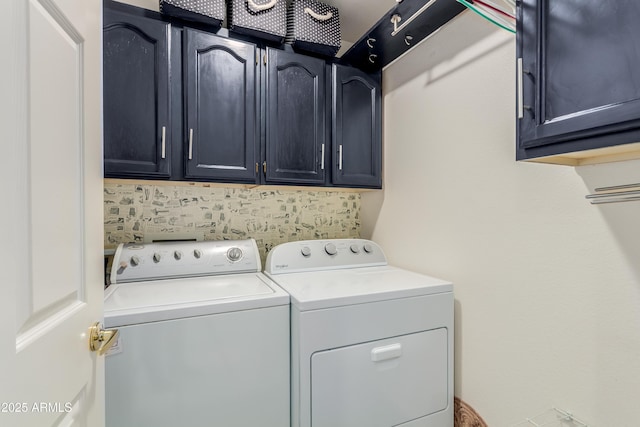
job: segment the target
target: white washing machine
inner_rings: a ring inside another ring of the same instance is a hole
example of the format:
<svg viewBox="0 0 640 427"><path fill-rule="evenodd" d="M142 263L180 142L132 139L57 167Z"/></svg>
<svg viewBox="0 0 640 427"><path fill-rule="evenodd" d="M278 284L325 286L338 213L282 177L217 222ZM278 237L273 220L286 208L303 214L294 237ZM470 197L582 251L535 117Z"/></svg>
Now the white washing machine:
<svg viewBox="0 0 640 427"><path fill-rule="evenodd" d="M106 289L104 325L120 330L120 338L106 355L106 427L193 427L208 426L241 427L289 427L289 296L261 272L261 264L255 240L233 241L182 242L120 245L116 252L111 273L111 285Z"/></svg>
<svg viewBox="0 0 640 427"><path fill-rule="evenodd" d="M387 265L382 249L372 241L357 239L290 242L277 246L268 255L265 272L291 295L291 309L292 427L453 427L453 296L451 283Z"/></svg>

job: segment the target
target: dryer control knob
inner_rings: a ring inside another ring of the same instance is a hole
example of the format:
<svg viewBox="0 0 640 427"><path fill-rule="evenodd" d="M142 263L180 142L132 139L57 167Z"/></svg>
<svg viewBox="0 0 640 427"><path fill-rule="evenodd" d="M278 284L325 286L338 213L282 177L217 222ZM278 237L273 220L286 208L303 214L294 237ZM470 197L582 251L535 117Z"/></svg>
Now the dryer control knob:
<svg viewBox="0 0 640 427"><path fill-rule="evenodd" d="M363 248L366 253L372 253L373 251L373 246L371 244L367 243L363 245Z"/></svg>
<svg viewBox="0 0 640 427"><path fill-rule="evenodd" d="M139 257L134 255L130 259L130 264L133 266L138 266L140 264L140 260Z"/></svg>
<svg viewBox="0 0 640 427"><path fill-rule="evenodd" d="M301 253L304 257L308 257L311 256L311 249L307 246L305 246L301 248Z"/></svg>
<svg viewBox="0 0 640 427"><path fill-rule="evenodd" d="M161 255L158 253L154 253L153 258L154 263L159 263L161 259Z"/></svg>
<svg viewBox="0 0 640 427"><path fill-rule="evenodd" d="M174 257L176 260L180 260L182 257L182 252L178 251L174 251Z"/></svg>
<svg viewBox="0 0 640 427"><path fill-rule="evenodd" d="M355 254L359 253L360 251L359 247L355 244L352 244L350 247L351 252Z"/></svg>
<svg viewBox="0 0 640 427"><path fill-rule="evenodd" d="M329 243L325 245L325 251L327 254L332 256L337 254L337 250L336 246L332 243Z"/></svg>
<svg viewBox="0 0 640 427"><path fill-rule="evenodd" d="M194 257L197 259L201 258L202 254L201 250L197 249L196 248L193 252Z"/></svg>
<svg viewBox="0 0 640 427"><path fill-rule="evenodd" d="M227 252L227 257L230 261L234 262L238 261L242 258L243 254L242 250L241 249L237 247L232 247L234 248L230 248Z"/></svg>

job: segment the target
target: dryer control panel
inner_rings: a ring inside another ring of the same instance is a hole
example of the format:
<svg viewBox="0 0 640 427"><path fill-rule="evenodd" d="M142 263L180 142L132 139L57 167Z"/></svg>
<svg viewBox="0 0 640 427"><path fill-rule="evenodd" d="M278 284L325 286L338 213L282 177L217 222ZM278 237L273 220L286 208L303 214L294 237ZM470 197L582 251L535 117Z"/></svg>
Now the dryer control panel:
<svg viewBox="0 0 640 427"><path fill-rule="evenodd" d="M245 240L211 241L199 241L160 242L141 244L120 244L116 250L110 275L111 284L119 283L150 280L251 272L261 272L261 263L257 246L254 239Z"/></svg>
<svg viewBox="0 0 640 427"><path fill-rule="evenodd" d="M320 270L326 270L378 266L387 265L387 260L380 246L373 241L362 239L331 239L327 240L310 240L285 243L277 246L269 252L264 271L270 274L279 274Z"/></svg>

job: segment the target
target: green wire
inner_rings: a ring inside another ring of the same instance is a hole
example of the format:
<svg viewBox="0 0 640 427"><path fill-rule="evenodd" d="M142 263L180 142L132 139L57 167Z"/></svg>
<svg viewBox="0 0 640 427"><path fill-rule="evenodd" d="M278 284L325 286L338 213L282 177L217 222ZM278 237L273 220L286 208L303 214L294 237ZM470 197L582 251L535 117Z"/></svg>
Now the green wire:
<svg viewBox="0 0 640 427"><path fill-rule="evenodd" d="M485 19L503 29L511 33L515 34L517 32L516 31L497 21L489 17L484 14L478 9L476 7L465 0L455 0L476 13Z"/></svg>

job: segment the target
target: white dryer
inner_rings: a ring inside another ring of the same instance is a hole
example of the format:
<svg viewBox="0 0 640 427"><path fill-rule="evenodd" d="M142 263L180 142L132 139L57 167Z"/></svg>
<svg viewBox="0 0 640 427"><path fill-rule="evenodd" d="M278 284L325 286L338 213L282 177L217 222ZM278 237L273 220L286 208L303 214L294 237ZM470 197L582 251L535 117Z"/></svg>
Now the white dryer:
<svg viewBox="0 0 640 427"><path fill-rule="evenodd" d="M291 296L292 427L453 427L453 302L452 283L390 266L381 248L372 241L357 239L341 239L292 242L277 246L268 255L265 272Z"/></svg>
<svg viewBox="0 0 640 427"><path fill-rule="evenodd" d="M211 426L238 427L289 427L289 296L261 272L261 264L255 240L234 241L181 242L120 245L116 252L111 273L111 285L106 289L104 325L121 331L119 341L106 355L106 427L188 427Z"/></svg>

